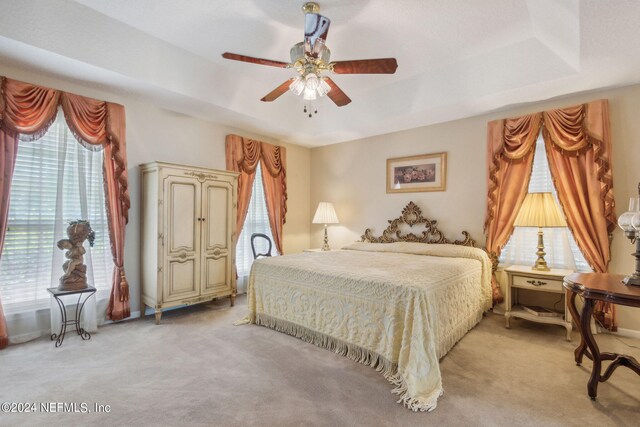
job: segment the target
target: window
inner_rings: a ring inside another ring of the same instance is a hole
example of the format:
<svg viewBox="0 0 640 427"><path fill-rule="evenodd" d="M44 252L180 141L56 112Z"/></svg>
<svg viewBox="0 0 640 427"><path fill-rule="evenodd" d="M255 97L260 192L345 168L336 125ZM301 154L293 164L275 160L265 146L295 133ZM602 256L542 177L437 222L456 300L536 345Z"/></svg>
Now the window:
<svg viewBox="0 0 640 427"><path fill-rule="evenodd" d="M34 142L20 142L11 187L9 216L7 230L0 265L0 290L3 306L8 313L32 310L49 307L48 287L57 287L63 273L62 266L65 260L64 252L56 247L57 241L67 237L66 229L69 222L78 219L87 219L95 233L95 244L92 248L85 242L86 253L84 259L87 269L88 283L98 288L98 297L106 295L110 292L113 267L106 213L102 166L103 160L103 151L90 151L77 142L60 113L54 123L43 137Z"/></svg>
<svg viewBox="0 0 640 427"><path fill-rule="evenodd" d="M237 243L236 254L236 260L238 275L238 292L242 293L246 292L247 281L253 262L253 253L251 247L251 235L254 233L262 233L267 235L273 243L273 238L270 226L263 185L261 167L258 163L252 190L252 195L243 228ZM256 240L256 250L263 253L267 251L268 246L263 238ZM276 255L275 245L272 249L272 255Z"/></svg>
<svg viewBox="0 0 640 427"><path fill-rule="evenodd" d="M577 245L568 227L560 228L544 228L545 259L551 268L562 268L588 272L592 271ZM506 264L533 265L536 259L537 235L538 229L534 227L516 227L511 237L501 252L500 262ZM556 190L553 184L545 150L544 141L541 133L536 143L532 173L528 192L551 192L557 200Z"/></svg>

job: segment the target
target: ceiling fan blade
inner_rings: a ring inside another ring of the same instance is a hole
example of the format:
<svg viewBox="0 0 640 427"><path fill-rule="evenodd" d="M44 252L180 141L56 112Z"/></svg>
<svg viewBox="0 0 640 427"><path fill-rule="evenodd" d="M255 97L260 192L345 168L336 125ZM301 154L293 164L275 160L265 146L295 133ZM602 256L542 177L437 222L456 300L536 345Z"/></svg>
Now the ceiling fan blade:
<svg viewBox="0 0 640 427"><path fill-rule="evenodd" d="M282 68L286 68L289 64L284 62L269 60L268 59L256 58L242 55L226 52L222 54L222 57L227 59L263 65L278 67Z"/></svg>
<svg viewBox="0 0 640 427"><path fill-rule="evenodd" d="M304 38L305 54L317 59L324 46L328 33L329 27L331 22L329 18L316 13L307 13L305 16L305 36Z"/></svg>
<svg viewBox="0 0 640 427"><path fill-rule="evenodd" d="M326 77L324 79L331 89L326 95L339 107L349 104L351 100L330 78Z"/></svg>
<svg viewBox="0 0 640 427"><path fill-rule="evenodd" d="M395 58L384 58L380 59L355 60L345 61L338 61L333 63L333 71L338 74L394 74L398 66Z"/></svg>
<svg viewBox="0 0 640 427"><path fill-rule="evenodd" d="M262 98L261 97L261 101L266 102L271 102L275 100L289 90L289 86L290 86L293 80L293 78L286 81L271 92Z"/></svg>

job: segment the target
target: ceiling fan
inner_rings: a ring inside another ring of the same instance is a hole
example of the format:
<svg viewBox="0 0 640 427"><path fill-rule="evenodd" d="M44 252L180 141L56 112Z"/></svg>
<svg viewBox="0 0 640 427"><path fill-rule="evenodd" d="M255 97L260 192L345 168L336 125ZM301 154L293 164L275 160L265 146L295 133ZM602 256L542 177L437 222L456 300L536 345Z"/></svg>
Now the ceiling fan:
<svg viewBox="0 0 640 427"><path fill-rule="evenodd" d="M325 43L331 20L319 14L319 4L311 2L303 4L302 9L305 15L305 30L304 41L295 44L290 51L291 62L289 63L247 56L226 52L221 55L227 59L283 68L295 69L299 75L289 79L261 99L264 102L272 102L289 90L297 95L302 95L305 100L310 102L326 94L338 107L349 104L351 100L335 83L332 79L322 74L330 71L337 74L394 74L397 68L396 58L368 59L330 62L330 51ZM304 112L312 116L311 109L305 105Z"/></svg>

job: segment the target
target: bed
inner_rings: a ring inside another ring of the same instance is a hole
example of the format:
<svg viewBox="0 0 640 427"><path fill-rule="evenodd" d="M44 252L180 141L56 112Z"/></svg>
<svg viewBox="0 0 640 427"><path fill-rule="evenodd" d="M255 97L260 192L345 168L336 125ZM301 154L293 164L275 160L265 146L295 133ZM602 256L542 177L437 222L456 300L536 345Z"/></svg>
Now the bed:
<svg viewBox="0 0 640 427"><path fill-rule="evenodd" d="M315 252L260 259L254 262L250 277L248 290L249 322L283 332L328 349L376 369L394 385L393 392L399 396L398 402L415 411L432 411L443 391L438 361L472 328L481 320L483 313L491 307L491 262L483 250L473 247L475 243L465 231L463 240L450 242L436 227L436 222L423 217L419 208L412 201L378 238L368 228L360 241L340 250L322 253ZM401 232L402 228L424 227L423 233Z"/></svg>

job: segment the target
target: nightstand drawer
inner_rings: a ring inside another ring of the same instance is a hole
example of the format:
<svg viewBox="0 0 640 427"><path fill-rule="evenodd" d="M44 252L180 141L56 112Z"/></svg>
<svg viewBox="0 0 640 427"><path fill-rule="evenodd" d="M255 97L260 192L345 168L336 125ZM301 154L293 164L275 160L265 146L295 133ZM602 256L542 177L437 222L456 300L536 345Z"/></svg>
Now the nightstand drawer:
<svg viewBox="0 0 640 427"><path fill-rule="evenodd" d="M564 293L563 285L561 280L555 280L547 278L538 278L514 275L513 276L513 282L512 286L515 287L540 291L551 292Z"/></svg>

